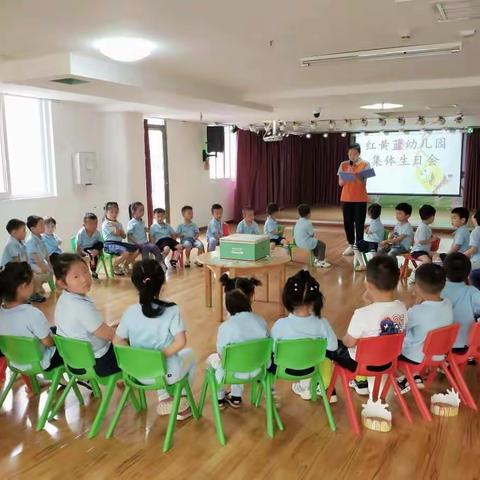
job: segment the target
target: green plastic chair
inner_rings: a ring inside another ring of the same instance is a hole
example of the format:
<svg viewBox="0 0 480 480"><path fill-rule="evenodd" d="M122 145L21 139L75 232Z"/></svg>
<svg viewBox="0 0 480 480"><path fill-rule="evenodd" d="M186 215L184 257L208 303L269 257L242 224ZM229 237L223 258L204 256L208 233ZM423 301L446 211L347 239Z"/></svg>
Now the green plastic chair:
<svg viewBox="0 0 480 480"><path fill-rule="evenodd" d="M167 369L164 355L161 351L120 345L115 345L114 349L118 364L122 370L122 375L125 385L125 389L106 433L106 438L111 438L117 425L128 396L136 390L140 396L140 409L147 409L145 391L164 389L174 398L163 446L163 451L166 452L172 447L173 437L182 391L186 392L187 400L195 420L199 420L200 416L190 387L187 375L176 383L169 385L166 381ZM144 378L153 379L153 384L142 384L138 379Z"/></svg>
<svg viewBox="0 0 480 480"><path fill-rule="evenodd" d="M289 243L288 248L288 250L291 261L293 261L293 255L295 250L298 249L304 250L306 249L302 249L296 244L294 234L294 229L292 229L292 243ZM309 266L313 266L314 265L315 257L312 250L307 250L309 254Z"/></svg>
<svg viewBox="0 0 480 480"><path fill-rule="evenodd" d="M225 445L226 441L217 398L217 392L225 384L249 384L251 388L251 402L258 406L259 402L255 402L257 381L261 384L266 395L267 434L272 438L274 434L273 417L277 423L279 429L283 431L283 426L273 401L271 389L270 378L267 374L267 368L271 361L272 341L269 337L263 339L255 340L229 345L225 349L222 356L222 364L225 374L221 382L217 382L215 371L211 366L207 368L200 395L199 406L200 415L202 415L208 389L210 394L217 436L221 445ZM237 378L236 374L252 372L258 369L259 373L252 378L244 379Z"/></svg>
<svg viewBox="0 0 480 480"><path fill-rule="evenodd" d="M321 364L325 361L326 357L327 340L325 338L315 339L308 338L306 339L284 340L279 340L275 342L274 351L274 361L276 365L276 373L269 373L272 386L277 379L295 382L305 379L311 379L311 396L313 401L317 401L317 384L320 388L330 428L333 431L337 430L326 393L326 388L322 376L320 368ZM305 370L311 367L313 367L313 371L302 376L293 375L287 370Z"/></svg>
<svg viewBox="0 0 480 480"><path fill-rule="evenodd" d="M113 267L113 256L109 254L104 251L99 255L99 261L97 264L97 269L95 270L100 274L102 267L104 271L107 278L114 278ZM74 235L71 239L71 248L74 253L76 253L77 249L76 237ZM107 267L107 262L108 264L108 270Z"/></svg>
<svg viewBox="0 0 480 480"><path fill-rule="evenodd" d="M90 342L54 335L55 343L65 363L65 368L69 381L61 396L50 413L49 420L53 419L63 405L70 389L78 390L77 381L88 382L91 386L93 394L95 398L101 398L101 402L99 406L94 420L87 438L93 438L98 434L107 411L117 382L121 379L121 372L104 377L98 376L94 370L95 360L94 354ZM86 372L81 374L72 372L71 368L76 369L82 369ZM139 405L135 398L131 398L135 408L139 411ZM99 385L104 385L106 388L103 396ZM83 397L76 395L79 399L80 405L84 404Z"/></svg>
<svg viewBox="0 0 480 480"><path fill-rule="evenodd" d="M48 392L47 400L37 421L36 430L39 431L43 429L48 418L53 405L55 395L61 379L65 370L64 366L59 366L46 372L41 366L41 362L43 354L39 340L35 338L10 336L0 336L0 348L7 359L9 368L13 372L7 385L0 396L0 407L2 406L18 375L27 375L30 379L34 394L39 395L40 390L36 375L41 374L47 379L52 380ZM12 365L12 363L19 365L30 365L30 368L24 369L20 369ZM77 388L74 392L80 400L81 395Z"/></svg>

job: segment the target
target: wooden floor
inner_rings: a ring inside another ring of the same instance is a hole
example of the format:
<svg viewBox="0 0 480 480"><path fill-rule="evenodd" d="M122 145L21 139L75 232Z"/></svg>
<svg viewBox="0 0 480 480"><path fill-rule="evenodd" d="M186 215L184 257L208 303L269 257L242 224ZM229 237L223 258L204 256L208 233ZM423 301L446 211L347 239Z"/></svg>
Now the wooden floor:
<svg viewBox="0 0 480 480"><path fill-rule="evenodd" d="M430 424L421 420L410 395L406 395L415 420L412 426L405 422L393 397L389 398L393 415L393 431L385 434L363 431L360 437L353 436L345 411L341 388L337 388L340 401L332 407L337 424L337 433L330 432L322 405L304 401L292 393L289 384L280 384L281 406L280 412L285 425L285 432L277 432L273 440L266 436L264 410L245 405L239 410L226 409L222 414L228 444L222 448L217 442L209 402L203 419L196 423L193 419L177 425L172 451L162 454L162 445L167 417L157 417L155 410L156 399L153 393L149 396L149 412L137 416L129 407L122 415L114 439L105 440L104 431L93 441L86 436L97 405L83 389L87 407L80 408L74 396L68 396L65 412L38 433L34 431L38 407L45 399L45 393L39 399L28 399L22 384L18 383L0 411L0 475L2 479L59 479L92 478L96 480L117 478L156 479L324 479L425 479L480 478L480 415L462 407L458 418L434 418ZM325 315L330 321L338 336L342 336L354 309L360 305L365 274L352 272L350 260L340 256L343 245L343 231L321 228L318 232L328 245L328 257L334 267L328 271L314 270L326 299ZM214 350L217 325L212 321L211 311L204 306L203 271L195 267L183 273L172 273L164 294L180 305L188 330L188 343L197 352L199 365L193 392L198 395L205 357ZM109 324L117 323L125 307L136 301L136 296L128 278L96 282L91 295ZM480 375L475 367L467 367L467 379L476 398L480 397ZM275 319L272 305L256 304L254 309L264 315L271 325ZM50 299L43 308L51 320L55 299ZM400 298L411 299L404 287L399 287ZM293 274L301 266L289 264L287 274ZM117 392L107 418L107 422L118 399ZM445 390L445 383L434 384L437 390ZM359 412L364 397L356 397Z"/></svg>

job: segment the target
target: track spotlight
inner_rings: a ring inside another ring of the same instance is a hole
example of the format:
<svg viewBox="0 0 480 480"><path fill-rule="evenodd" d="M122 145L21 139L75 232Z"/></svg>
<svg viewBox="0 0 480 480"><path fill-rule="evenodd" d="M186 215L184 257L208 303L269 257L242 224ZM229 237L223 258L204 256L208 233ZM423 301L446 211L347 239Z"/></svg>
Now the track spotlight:
<svg viewBox="0 0 480 480"><path fill-rule="evenodd" d="M348 128L352 127L352 120L348 119L345 119L344 122L345 127Z"/></svg>
<svg viewBox="0 0 480 480"><path fill-rule="evenodd" d="M401 117L400 117L397 119L398 121L399 126L403 127L405 124L406 123L405 118Z"/></svg>
<svg viewBox="0 0 480 480"><path fill-rule="evenodd" d="M458 115L458 116L454 118L454 122L457 124L459 124L463 123L463 115L462 114Z"/></svg>
<svg viewBox="0 0 480 480"><path fill-rule="evenodd" d="M386 126L387 121L386 120L385 118L380 118L379 121L379 125L383 127Z"/></svg>
<svg viewBox="0 0 480 480"><path fill-rule="evenodd" d="M235 125L234 124L231 128L231 133L235 134L233 133L235 133L240 129Z"/></svg>
<svg viewBox="0 0 480 480"><path fill-rule="evenodd" d="M310 128L311 130L315 130L317 126L317 125L316 121L312 120L310 123Z"/></svg>
<svg viewBox="0 0 480 480"><path fill-rule="evenodd" d="M299 126L297 122L294 121L292 125L293 131L298 131Z"/></svg>
<svg viewBox="0 0 480 480"><path fill-rule="evenodd" d="M440 125L445 125L446 121L444 117L443 116L439 116L437 119L437 123Z"/></svg>
<svg viewBox="0 0 480 480"><path fill-rule="evenodd" d="M345 138L347 134L346 132L342 132L341 135L341 137Z"/></svg>
<svg viewBox="0 0 480 480"><path fill-rule="evenodd" d="M307 139L310 139L311 138L311 134L309 133L307 133L306 136Z"/></svg>
<svg viewBox="0 0 480 480"><path fill-rule="evenodd" d="M331 120L329 122L329 128L330 130L334 130L336 128L336 124L335 121Z"/></svg>
<svg viewBox="0 0 480 480"><path fill-rule="evenodd" d="M368 120L366 118L362 118L361 121L361 123L363 127L367 127L368 125Z"/></svg>
<svg viewBox="0 0 480 480"><path fill-rule="evenodd" d="M424 126L426 122L424 116L419 116L416 123L421 126Z"/></svg>
<svg viewBox="0 0 480 480"><path fill-rule="evenodd" d="M323 132L323 137L326 138L328 138L328 134L326 131L324 134Z"/></svg>

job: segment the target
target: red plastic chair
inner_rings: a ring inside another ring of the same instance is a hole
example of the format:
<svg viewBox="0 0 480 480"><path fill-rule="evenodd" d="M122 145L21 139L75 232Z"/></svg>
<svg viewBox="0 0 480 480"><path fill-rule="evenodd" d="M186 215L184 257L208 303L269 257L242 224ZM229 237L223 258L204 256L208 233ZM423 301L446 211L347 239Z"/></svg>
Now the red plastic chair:
<svg viewBox="0 0 480 480"><path fill-rule="evenodd" d="M223 236L229 236L230 234L230 228L228 224L227 223L223 223L222 228Z"/></svg>
<svg viewBox="0 0 480 480"><path fill-rule="evenodd" d="M463 390L459 388L458 384L454 377L453 373L450 369L447 361L459 330L459 324L452 324L452 325L436 329L429 332L425 340L423 349L424 359L420 364L415 364L399 360L398 365L399 370L405 375L409 384L411 392L423 418L428 421L432 420L429 410L415 382L414 377L415 374L422 375L428 368L429 372L425 384L425 388L429 389L438 372L438 368L442 369L450 384L459 394L462 402L466 403ZM432 360L436 356L443 356L443 360Z"/></svg>
<svg viewBox="0 0 480 480"><path fill-rule="evenodd" d="M464 394L467 401L467 405L474 410L478 410L476 403L463 377L464 370L469 358L473 357L476 361L479 368L480 368L480 323L477 322L473 324L470 330L468 344L469 346L465 353L459 353L451 352L449 359L450 366L460 388L463 388Z"/></svg>
<svg viewBox="0 0 480 480"><path fill-rule="evenodd" d="M346 402L347 411L352 428L357 435L360 434L360 427L353 403L350 386L347 384L358 375L371 377L375 377L373 396L374 399L378 397L380 383L383 375L387 375L387 380L380 394L381 399L385 399L390 387L394 389L397 399L408 422L412 424L412 418L405 400L400 393L396 380L397 361L401 351L404 338L404 333L359 339L357 345L356 356L356 360L358 364L355 372L352 372L336 363L335 363L331 381L327 393L327 397L330 398L337 379L340 377ZM381 366L391 364L388 368L379 372L373 371L367 368Z"/></svg>
<svg viewBox="0 0 480 480"><path fill-rule="evenodd" d="M7 361L6 357L2 356L1 358L0 356L0 384L5 382L6 377L6 369L8 364ZM33 390L29 377L26 375L22 375L22 378L29 392L33 392Z"/></svg>
<svg viewBox="0 0 480 480"><path fill-rule="evenodd" d="M400 272L400 278L408 278L408 270L410 262L411 262L414 268L417 268L420 262L412 257L411 253L401 255L404 257L404 261L401 267ZM436 238L431 244L431 253L434 253L438 251L440 244L440 238Z"/></svg>

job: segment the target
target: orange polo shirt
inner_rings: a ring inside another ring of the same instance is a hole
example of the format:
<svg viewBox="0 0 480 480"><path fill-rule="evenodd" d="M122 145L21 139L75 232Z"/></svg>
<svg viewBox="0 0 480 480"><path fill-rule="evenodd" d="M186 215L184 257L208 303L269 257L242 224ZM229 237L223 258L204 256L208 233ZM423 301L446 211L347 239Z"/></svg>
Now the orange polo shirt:
<svg viewBox="0 0 480 480"><path fill-rule="evenodd" d="M368 202L368 196L366 188L366 182L359 179L345 183L342 187L341 196L340 200L343 202ZM370 164L361 159L351 167L349 161L345 161L341 163L338 172L346 172L357 173L365 169L370 168Z"/></svg>

